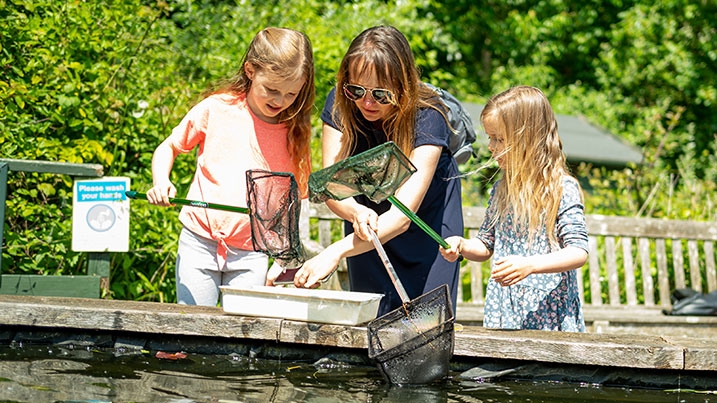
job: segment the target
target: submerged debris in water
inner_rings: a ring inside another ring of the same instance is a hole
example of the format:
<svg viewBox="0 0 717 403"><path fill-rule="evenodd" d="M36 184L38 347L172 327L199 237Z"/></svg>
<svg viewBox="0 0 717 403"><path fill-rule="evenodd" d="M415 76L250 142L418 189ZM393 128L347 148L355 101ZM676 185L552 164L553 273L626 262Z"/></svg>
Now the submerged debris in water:
<svg viewBox="0 0 717 403"><path fill-rule="evenodd" d="M178 360L187 358L187 354L183 352L170 353L159 351L158 351L155 356L156 358L161 359L174 360Z"/></svg>
<svg viewBox="0 0 717 403"><path fill-rule="evenodd" d="M345 369L353 367L348 363L335 360L329 358L323 357L314 363L313 366L318 369Z"/></svg>

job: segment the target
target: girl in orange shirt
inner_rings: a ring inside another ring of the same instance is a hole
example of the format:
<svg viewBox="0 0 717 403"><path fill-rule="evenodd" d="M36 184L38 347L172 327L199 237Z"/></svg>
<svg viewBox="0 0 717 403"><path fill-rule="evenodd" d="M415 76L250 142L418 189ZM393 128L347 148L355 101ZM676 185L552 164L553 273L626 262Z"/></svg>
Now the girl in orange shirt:
<svg viewBox="0 0 717 403"><path fill-rule="evenodd" d="M311 113L315 96L313 56L310 42L306 35L294 30L269 27L259 32L251 42L237 74L193 107L169 136L155 150L152 161L153 186L147 193L147 200L154 205L171 206L169 199L175 197L176 189L169 178L175 158L181 153L188 153L198 147L197 166L187 197L208 202L241 206L247 206L246 170L257 169L294 173L303 199L308 196L307 183L311 168L310 157ZM184 227L180 235L176 267L177 303L216 306L221 285L241 286L264 285L267 281L268 256L254 251L248 214L184 206L179 217Z"/></svg>

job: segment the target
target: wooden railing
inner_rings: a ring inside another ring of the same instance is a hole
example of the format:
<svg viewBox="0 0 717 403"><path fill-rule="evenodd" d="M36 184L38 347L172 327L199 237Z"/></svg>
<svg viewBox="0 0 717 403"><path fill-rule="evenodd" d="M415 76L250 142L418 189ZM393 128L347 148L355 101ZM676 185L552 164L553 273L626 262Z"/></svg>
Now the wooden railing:
<svg viewBox="0 0 717 403"><path fill-rule="evenodd" d="M667 317L662 311L671 307L671 293L675 289L688 287L700 292L717 291L717 274L714 244L717 239L717 222L705 222L594 215L586 215L590 251L588 263L578 271L581 296L585 310L586 322L591 323L595 331L603 331L617 323L630 323L630 329L634 330L634 323L672 323L697 322L717 329L717 317L689 318ZM465 261L461 268L462 287L459 287L457 319L473 323L482 323L482 310L490 267L489 261L481 263ZM312 204L310 209L312 241L324 247L341 236L338 218L324 205ZM483 220L485 208L463 207L466 235L474 238ZM340 269L334 287L346 289L346 283Z"/></svg>

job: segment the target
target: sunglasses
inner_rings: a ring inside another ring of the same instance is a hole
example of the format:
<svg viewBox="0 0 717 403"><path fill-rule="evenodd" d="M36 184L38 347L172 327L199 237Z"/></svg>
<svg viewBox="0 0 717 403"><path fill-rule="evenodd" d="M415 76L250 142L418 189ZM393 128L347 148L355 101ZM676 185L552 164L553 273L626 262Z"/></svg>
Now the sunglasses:
<svg viewBox="0 0 717 403"><path fill-rule="evenodd" d="M352 101L356 101L361 100L369 91L374 101L380 104L394 104L394 100L392 92L386 89L376 88L368 89L362 86L353 84L344 84L343 87L345 96Z"/></svg>

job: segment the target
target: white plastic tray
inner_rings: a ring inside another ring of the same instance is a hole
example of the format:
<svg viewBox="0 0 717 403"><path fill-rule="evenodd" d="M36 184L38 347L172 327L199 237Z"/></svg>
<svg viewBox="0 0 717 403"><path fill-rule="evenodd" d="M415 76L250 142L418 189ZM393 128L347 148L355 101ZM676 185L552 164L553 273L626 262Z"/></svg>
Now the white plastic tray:
<svg viewBox="0 0 717 403"><path fill-rule="evenodd" d="M222 305L224 312L238 315L279 318L311 322L348 325L355 325L372 321L376 316L382 294L329 290L282 287L257 286L250 288L234 288L226 286L221 286L222 296Z"/></svg>

